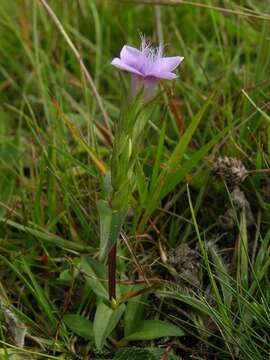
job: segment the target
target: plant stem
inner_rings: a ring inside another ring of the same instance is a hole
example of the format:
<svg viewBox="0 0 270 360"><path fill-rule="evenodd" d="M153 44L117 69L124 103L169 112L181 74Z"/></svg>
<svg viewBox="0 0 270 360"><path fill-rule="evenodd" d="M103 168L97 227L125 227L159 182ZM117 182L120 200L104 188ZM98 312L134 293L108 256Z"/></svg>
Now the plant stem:
<svg viewBox="0 0 270 360"><path fill-rule="evenodd" d="M117 244L115 243L110 251L108 255L108 277L109 281L108 288L109 300L115 299L116 297L116 258Z"/></svg>

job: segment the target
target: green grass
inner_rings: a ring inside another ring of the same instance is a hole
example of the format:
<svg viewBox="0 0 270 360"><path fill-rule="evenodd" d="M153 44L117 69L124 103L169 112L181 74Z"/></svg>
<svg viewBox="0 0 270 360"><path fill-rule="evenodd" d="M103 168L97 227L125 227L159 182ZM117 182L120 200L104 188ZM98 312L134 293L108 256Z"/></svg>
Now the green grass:
<svg viewBox="0 0 270 360"><path fill-rule="evenodd" d="M15 352L19 358L48 359L85 359L89 357L109 359L160 359L169 348L171 358L216 359L269 359L270 327L269 311L270 289L269 276L270 216L269 178L267 172L252 171L240 187L250 205L254 221L250 223L247 207L237 208L233 193L235 186L216 177L212 171L215 158L228 156L240 159L249 171L269 168L270 142L269 104L270 96L270 22L268 2L259 0L208 0L199 4L187 2L173 6L160 6L104 0L70 0L67 7L60 1L47 1L59 20L61 29L40 1L0 1L0 266L0 359L10 359ZM118 246L118 291L123 304L114 309L97 301L100 296L106 297L106 271L104 265L96 262L99 249L99 223L97 201L101 198L103 175L109 167L114 124L118 118L122 100L129 86L127 74L121 74L109 64L125 43L138 47L141 31L157 43L163 38L167 55L183 55L185 60L179 69L180 78L173 83L162 83L159 102L144 132L144 140L135 169L135 186L130 213ZM8 328L7 309L27 328L24 346L20 349ZM188 244L193 255L187 258L179 258L182 270L170 262L170 253L183 244ZM101 315L107 311L110 321L104 333L103 350L98 351L94 339L99 329ZM223 228L219 217L230 208L234 216L234 227ZM184 267L197 262L199 271L195 272L196 282L184 278ZM149 327L152 323L166 333L173 333L174 337L154 339Z"/></svg>

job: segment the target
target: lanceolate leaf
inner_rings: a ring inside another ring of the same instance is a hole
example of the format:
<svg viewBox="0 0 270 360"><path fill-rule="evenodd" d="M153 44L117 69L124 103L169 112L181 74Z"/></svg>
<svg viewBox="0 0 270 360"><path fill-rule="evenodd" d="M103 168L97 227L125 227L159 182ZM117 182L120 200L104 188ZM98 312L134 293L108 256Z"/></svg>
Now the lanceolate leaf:
<svg viewBox="0 0 270 360"><path fill-rule="evenodd" d="M106 268L104 265L88 256L82 256L81 261L79 266L83 271L85 273L85 277L87 282L96 295L104 299L107 299L108 295L107 294L107 277Z"/></svg>
<svg viewBox="0 0 270 360"><path fill-rule="evenodd" d="M161 200L180 183L191 170L195 168L198 163L203 159L214 145L227 133L231 130L231 126L229 126L219 133L211 140L201 148L192 155L189 160L187 160L181 165L176 166L175 169L170 172L166 171L162 172L157 180L153 191L149 194L149 198L145 201L148 201L148 206L140 226L139 232L143 232L143 228L147 221L149 217L156 208Z"/></svg>
<svg viewBox="0 0 270 360"><path fill-rule="evenodd" d="M111 224L112 220L112 211L109 207L107 201L103 200L99 200L97 203L98 213L99 211L100 225L100 250L99 248L100 254L100 260L102 260L105 256L102 254L106 253L106 247L108 246L108 242L110 231Z"/></svg>
<svg viewBox="0 0 270 360"><path fill-rule="evenodd" d="M189 126L180 140L170 157L167 164L167 168L163 171L168 172L173 171L178 164L184 155L187 148L195 131L197 128L203 116L207 110L212 101L213 97L213 95L209 97L209 98L204 105L193 118Z"/></svg>
<svg viewBox="0 0 270 360"><path fill-rule="evenodd" d="M149 217L158 205L160 201L165 194L164 189L163 191L164 186L168 188L169 191L173 189L175 185L177 185L186 174L185 172L179 179L175 178L172 184L169 186L165 185L170 181L170 177L175 175L176 169L178 169L182 159L185 154L187 148L190 141L202 118L211 103L213 95L208 100L192 120L189 126L171 155L167 162L166 168L162 170L160 174L156 179L155 184L151 184L151 191L148 197L148 206L143 219L139 228L139 232L143 231L143 228L147 221ZM197 163L201 158L197 156ZM168 192L166 190L166 195ZM193 162L193 166L195 165Z"/></svg>
<svg viewBox="0 0 270 360"><path fill-rule="evenodd" d="M68 250L72 250L80 252L86 252L90 250L91 248L82 244L81 244L71 241L63 239L57 235L43 231L38 230L29 226L26 226L11 220L1 217L0 218L0 222L1 222L26 233L28 233L34 236L33 239L37 238L42 240L46 243L50 244L50 245L59 247Z"/></svg>
<svg viewBox="0 0 270 360"><path fill-rule="evenodd" d="M183 165L177 167L180 169L175 171L167 176L161 191L160 200L163 198L179 184L183 179L199 162L210 150L224 135L228 131L228 127L225 130L217 134L213 139L203 146L190 157L190 159L186 160Z"/></svg>
<svg viewBox="0 0 270 360"><path fill-rule="evenodd" d="M125 334L126 336L130 334L136 330L139 326L141 322L142 317L145 304L148 294L141 294L129 300L126 306L126 309L124 319L124 328ZM142 288L142 286L135 286L130 289L130 291L135 291Z"/></svg>
<svg viewBox="0 0 270 360"><path fill-rule="evenodd" d="M64 315L63 320L67 327L71 330L77 335L84 338L84 339L89 340L94 337L93 330L93 323L89 320L78 314L68 314Z"/></svg>
<svg viewBox="0 0 270 360"><path fill-rule="evenodd" d="M126 305L122 304L115 309L109 307L103 303L100 303L97 308L94 320L94 336L96 345L99 350L103 347L106 339L111 333L114 329L122 316Z"/></svg>
<svg viewBox="0 0 270 360"><path fill-rule="evenodd" d="M230 289L231 285L231 279L226 265L225 264L216 247L211 244L207 248L207 249L211 256L213 262L215 266L215 271L217 274L219 280L220 278L220 285L223 295L224 302L228 308L231 308L232 297L232 293Z"/></svg>
<svg viewBox="0 0 270 360"><path fill-rule="evenodd" d="M101 199L98 203L98 208L100 219L100 251L99 256L100 260L104 260L107 255L112 247L116 242L119 236L123 223L125 219L127 211L125 207L123 210L117 211L111 209L107 201Z"/></svg>
<svg viewBox="0 0 270 360"><path fill-rule="evenodd" d="M177 336L183 336L184 334L183 330L175 325L171 323L165 321L157 320L144 320L146 321L142 321L136 331L129 335L125 337L125 340L131 341L144 340L150 340L162 337Z"/></svg>

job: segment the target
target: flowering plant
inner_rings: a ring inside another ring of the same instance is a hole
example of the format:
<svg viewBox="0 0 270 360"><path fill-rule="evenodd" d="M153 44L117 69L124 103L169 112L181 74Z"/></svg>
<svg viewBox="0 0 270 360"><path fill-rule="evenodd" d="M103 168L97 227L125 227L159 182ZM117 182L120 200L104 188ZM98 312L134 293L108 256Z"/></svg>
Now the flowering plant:
<svg viewBox="0 0 270 360"><path fill-rule="evenodd" d="M102 260L108 255L109 299L115 299L116 257L116 243L127 214L129 204L134 185L134 180L133 169L138 157L139 145L142 138L142 133L152 111L156 103L155 98L158 82L163 79L170 80L177 78L177 75L173 72L183 60L182 56L167 57L163 57L163 47L153 48L146 41L144 37L142 37L141 49L137 49L129 46L124 46L120 53L120 57L112 60L111 64L119 69L129 72L131 76L130 100L123 108L115 127L115 136L111 163L110 180L106 176L107 188L105 199L99 201L98 206L100 217L100 231L101 235L100 252L100 259Z"/></svg>

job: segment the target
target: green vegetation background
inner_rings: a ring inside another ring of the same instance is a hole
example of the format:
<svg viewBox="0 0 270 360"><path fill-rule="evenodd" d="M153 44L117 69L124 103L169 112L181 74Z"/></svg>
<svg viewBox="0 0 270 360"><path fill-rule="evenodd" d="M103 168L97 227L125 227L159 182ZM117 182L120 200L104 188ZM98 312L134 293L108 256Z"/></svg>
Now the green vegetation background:
<svg viewBox="0 0 270 360"><path fill-rule="evenodd" d="M97 256L99 243L99 222L95 203L100 195L103 173L109 165L114 122L118 119L121 100L128 92L128 75L121 74L109 64L124 44L139 46L139 33L144 33L156 43L164 41L166 55L183 55L185 60L179 69L179 79L172 83L162 84L160 103L148 124L136 172L136 186L133 209L125 226L125 233L136 254L135 260L122 240L119 245L118 278L123 281L139 279L138 262L142 267L146 277L159 279L160 283L142 302L142 318L166 319L181 328L186 336L159 341L125 342L126 347L159 348L164 350L160 356L150 352L137 355L142 359L160 358L167 348L179 358L210 359L267 359L269 355L269 274L270 216L269 176L267 170L269 166L270 140L269 104L270 96L270 9L268 1L256 0L184 2L176 6L161 6L105 0L47 1L60 21L60 29L41 1L0 1L0 297L1 311L0 354L5 360L19 346L10 332L5 309L10 310L27 330L24 346L20 353L33 358L114 358L136 359L136 352L116 355L122 329L111 334L111 340L102 354L97 352L91 336L84 331L92 320L96 304L96 298L91 287L77 269L81 254ZM250 173L237 187L229 175L222 178L214 177L213 168L217 157L239 158ZM80 314L78 327L68 320L70 314ZM164 169L168 169L164 183L157 187L157 182ZM245 205L238 205L234 191L239 190ZM78 51L79 59L65 37L66 33ZM178 262L172 263L173 252L180 250ZM226 222L229 210L233 212L229 217L231 228ZM89 76L81 67L82 59Z"/></svg>

